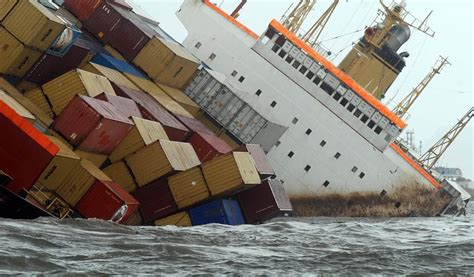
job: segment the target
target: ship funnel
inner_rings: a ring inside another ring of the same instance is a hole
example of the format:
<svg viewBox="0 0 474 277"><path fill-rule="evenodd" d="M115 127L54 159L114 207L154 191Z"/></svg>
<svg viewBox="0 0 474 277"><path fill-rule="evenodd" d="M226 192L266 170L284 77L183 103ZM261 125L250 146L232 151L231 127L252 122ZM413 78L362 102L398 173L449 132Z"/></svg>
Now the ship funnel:
<svg viewBox="0 0 474 277"><path fill-rule="evenodd" d="M389 31L390 37L387 41L385 45L389 48L395 52L397 52L404 43L408 41L411 35L410 28L407 26L393 25Z"/></svg>

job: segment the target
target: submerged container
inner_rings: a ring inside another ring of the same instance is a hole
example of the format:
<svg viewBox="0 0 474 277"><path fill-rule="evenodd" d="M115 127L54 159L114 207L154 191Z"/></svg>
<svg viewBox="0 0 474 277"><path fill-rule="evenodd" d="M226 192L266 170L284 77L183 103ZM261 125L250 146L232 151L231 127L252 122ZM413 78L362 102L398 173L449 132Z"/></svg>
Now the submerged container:
<svg viewBox="0 0 474 277"><path fill-rule="evenodd" d="M80 95L75 97L59 116L56 119L53 124L53 128L67 139L70 144L82 150L100 154L110 154L119 144L133 127L133 123L123 115L113 106L108 102Z"/></svg>
<svg viewBox="0 0 474 277"><path fill-rule="evenodd" d="M176 142L164 140L160 140L144 147L126 158L126 162L130 167L138 185L141 187L159 178L178 172L184 171L199 165L201 164L192 146L188 143Z"/></svg>
<svg viewBox="0 0 474 277"><path fill-rule="evenodd" d="M118 161L114 163L113 163L105 168L103 171L115 182L128 192L132 193L137 189L137 185L135 182L134 177L131 172L130 170L124 161Z"/></svg>
<svg viewBox="0 0 474 277"><path fill-rule="evenodd" d="M210 198L210 193L203 175L201 170L198 166L197 168L190 169L172 176L168 178L168 183L176 203L179 209L184 209L206 200Z"/></svg>
<svg viewBox="0 0 474 277"><path fill-rule="evenodd" d="M64 7L73 14L81 21L83 21L87 20L99 5L102 1L103 0L65 0L64 3Z"/></svg>
<svg viewBox="0 0 474 277"><path fill-rule="evenodd" d="M234 152L223 156L219 157L202 165L202 170L212 196L229 195L255 186L261 183L261 181L250 154L242 152Z"/></svg>
<svg viewBox="0 0 474 277"><path fill-rule="evenodd" d="M77 211L86 218L96 218L106 220L110 220L119 223L125 223L131 215L138 209L139 205L138 201L126 191L114 182L104 181L96 181L89 189L80 200L76 206Z"/></svg>
<svg viewBox="0 0 474 277"><path fill-rule="evenodd" d="M239 151L248 152L252 157L255 163L255 166L262 180L266 179L270 177L274 177L275 173L266 156L264 151L260 145L256 144L246 144L241 146L240 146L237 151Z"/></svg>
<svg viewBox="0 0 474 277"><path fill-rule="evenodd" d="M182 227L191 227L192 225L191 218L190 218L188 213L186 212L181 212L176 214L175 214L162 219L157 220L154 222L155 226L165 226L172 225Z"/></svg>
<svg viewBox="0 0 474 277"><path fill-rule="evenodd" d="M111 162L115 162L122 159L151 144L159 140L169 140L169 139L162 125L158 122L148 120L135 117L131 117L134 124L133 128L111 154L110 159Z"/></svg>
<svg viewBox="0 0 474 277"><path fill-rule="evenodd" d="M136 103L132 100L128 98L118 96L105 93L103 93L99 95L94 98L105 101L109 103L117 109L124 117L128 118L135 117L139 118L142 117L139 109Z"/></svg>
<svg viewBox="0 0 474 277"><path fill-rule="evenodd" d="M134 197L140 202L140 213L145 223L153 223L154 220L165 217L176 212L177 208L170 190L166 181L167 180L159 180L151 183L144 187L139 189L134 193Z"/></svg>
<svg viewBox="0 0 474 277"><path fill-rule="evenodd" d="M193 226L200 225L216 223L216 224L237 225L244 224L245 222L241 210L237 201L235 200L215 200L215 201L199 206L189 210L189 213Z"/></svg>
<svg viewBox="0 0 474 277"><path fill-rule="evenodd" d="M267 179L262 184L243 192L239 193L237 197L244 215L247 223L252 224L261 223L274 217L284 215L289 215L292 211L292 206L287 194L281 181L274 179Z"/></svg>
<svg viewBox="0 0 474 277"><path fill-rule="evenodd" d="M193 147L201 162L204 163L212 160L218 157L226 154L232 152L232 148L223 140L217 136L199 132L195 132L188 141Z"/></svg>
<svg viewBox="0 0 474 277"><path fill-rule="evenodd" d="M122 61L115 58L107 54L103 53L98 53L92 60L92 62L106 67L111 68L120 72L134 75L135 76L142 78L147 79L146 75L145 75L132 65L125 61Z"/></svg>
<svg viewBox="0 0 474 277"><path fill-rule="evenodd" d="M0 126L2 126L2 135L0 135L0 169L13 178L12 182L6 187L16 193L20 193L25 189L30 189L44 170L59 151L59 148L41 133L6 104L0 100Z"/></svg>

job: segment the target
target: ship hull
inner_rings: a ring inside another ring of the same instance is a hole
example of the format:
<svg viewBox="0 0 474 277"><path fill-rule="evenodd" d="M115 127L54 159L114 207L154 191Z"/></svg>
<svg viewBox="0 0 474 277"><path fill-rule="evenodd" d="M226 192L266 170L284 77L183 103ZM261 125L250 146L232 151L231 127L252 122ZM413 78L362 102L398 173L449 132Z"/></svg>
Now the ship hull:
<svg viewBox="0 0 474 277"><path fill-rule="evenodd" d="M35 219L39 217L51 216L50 214L37 206L33 204L2 186L0 186L0 218L21 219Z"/></svg>

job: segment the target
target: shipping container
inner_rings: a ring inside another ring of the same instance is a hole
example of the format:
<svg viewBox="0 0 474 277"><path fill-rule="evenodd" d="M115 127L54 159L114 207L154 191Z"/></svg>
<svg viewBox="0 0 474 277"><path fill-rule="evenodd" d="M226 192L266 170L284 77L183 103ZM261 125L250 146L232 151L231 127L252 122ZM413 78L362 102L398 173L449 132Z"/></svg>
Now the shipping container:
<svg viewBox="0 0 474 277"><path fill-rule="evenodd" d="M210 135L214 135L216 134L212 131L205 125L199 120L195 118L191 118L183 116L176 115L176 118L182 122L187 128L193 132L199 132Z"/></svg>
<svg viewBox="0 0 474 277"><path fill-rule="evenodd" d="M65 179L71 172L80 162L80 157L73 152L67 145L63 143L58 139L53 136L47 136L49 140L55 144L59 149L59 151L46 168L37 180L37 184L42 186L53 192L57 190L59 186L63 183Z"/></svg>
<svg viewBox="0 0 474 277"><path fill-rule="evenodd" d="M42 88L38 88L27 92L23 95L27 98L34 104L44 112L49 116L47 117L53 118L54 114L48 100L46 96L41 89Z"/></svg>
<svg viewBox="0 0 474 277"><path fill-rule="evenodd" d="M187 170L201 164L192 146L188 143L176 142L164 140L160 140L141 149L126 158L126 162L130 167L138 185L141 187L161 177L174 173Z"/></svg>
<svg viewBox="0 0 474 277"><path fill-rule="evenodd" d="M81 69L82 69L92 73L106 77L112 83L118 85L127 87L131 89L139 90L139 88L135 85L119 71L113 69L97 64L90 62L81 67Z"/></svg>
<svg viewBox="0 0 474 277"><path fill-rule="evenodd" d="M132 214L124 224L130 226L141 226L144 224L143 219L141 216L140 212L137 210L136 212Z"/></svg>
<svg viewBox="0 0 474 277"><path fill-rule="evenodd" d="M0 90L0 101L4 102L6 104L11 108L24 119L33 124L36 120L36 117L23 106L12 97L6 93L4 91Z"/></svg>
<svg viewBox="0 0 474 277"><path fill-rule="evenodd" d="M109 181L96 181L83 196L76 206L77 211L86 218L96 218L106 220L110 220L119 223L125 223L128 219L139 207L139 202L126 191L117 184Z"/></svg>
<svg viewBox="0 0 474 277"><path fill-rule="evenodd" d="M0 22L4 20L4 19L14 7L17 4L18 0L4 0L0 1Z"/></svg>
<svg viewBox="0 0 474 277"><path fill-rule="evenodd" d="M169 140L169 139L162 125L158 122L148 120L135 117L131 117L134 124L133 128L111 154L109 158L111 162L115 162L120 160L153 143L159 140Z"/></svg>
<svg viewBox="0 0 474 277"><path fill-rule="evenodd" d="M121 21L121 15L106 1L102 1L95 9L89 17L83 23L83 28L104 44L109 43L111 38L111 34Z"/></svg>
<svg viewBox="0 0 474 277"><path fill-rule="evenodd" d="M275 173L271 165L266 156L264 151L260 145L254 144L247 144L239 147L238 151L248 152L251 156L255 162L255 166L260 176L261 180L276 176L275 175Z"/></svg>
<svg viewBox="0 0 474 277"><path fill-rule="evenodd" d="M162 219L157 220L154 222L155 226L165 226L172 225L180 227L191 227L192 225L191 218L190 218L188 213L186 212L181 212L176 214L175 214Z"/></svg>
<svg viewBox="0 0 474 277"><path fill-rule="evenodd" d="M24 93L23 94L27 92L35 89L40 88L40 86L34 83L24 80L23 80L15 86L20 93Z"/></svg>
<svg viewBox="0 0 474 277"><path fill-rule="evenodd" d="M224 88L218 92L209 104L205 109L207 113L223 126L228 126L230 122L234 119L237 114L242 108L244 106L244 102L237 97L233 92L226 88Z"/></svg>
<svg viewBox="0 0 474 277"><path fill-rule="evenodd" d="M267 179L262 184L243 192L239 193L237 197L241 208L247 223L252 224L261 223L274 217L286 215L287 217L292 211L292 206L281 181L274 179Z"/></svg>
<svg viewBox="0 0 474 277"><path fill-rule="evenodd" d="M223 132L219 135L219 139L220 138L226 142L233 150L238 149L242 144L240 141L233 137L233 135L232 135L227 132Z"/></svg>
<svg viewBox="0 0 474 277"><path fill-rule="evenodd" d="M128 192L132 193L137 189L137 185L134 180L134 176L132 174L130 170L124 161L118 161L114 163L113 163L105 168L103 171L115 182Z"/></svg>
<svg viewBox="0 0 474 277"><path fill-rule="evenodd" d="M74 150L75 154L79 156L80 158L89 160L91 162L96 166L100 168L101 168L108 158L108 156L104 154L96 153L91 152L78 149Z"/></svg>
<svg viewBox="0 0 474 277"><path fill-rule="evenodd" d="M242 143L250 143L256 135L265 125L268 121L252 108L247 104L239 112L236 116L230 123L228 128L229 132L239 139Z"/></svg>
<svg viewBox="0 0 474 277"><path fill-rule="evenodd" d="M65 8L68 10L77 17L80 21L84 21L87 20L99 5L101 2L101 0L65 0L64 3Z"/></svg>
<svg viewBox="0 0 474 277"><path fill-rule="evenodd" d="M193 56L182 46L174 42L164 40L158 37L153 37L140 52L132 62L149 75L154 81L176 88L181 89L190 81L195 74L199 65L199 60Z"/></svg>
<svg viewBox="0 0 474 277"><path fill-rule="evenodd" d="M141 78L147 79L146 75L145 75L140 71L132 65L125 61L122 61L115 58L107 54L102 53L98 53L92 60L93 63L99 64L109 68L111 68L120 72L125 73L131 74Z"/></svg>
<svg viewBox="0 0 474 277"><path fill-rule="evenodd" d="M186 141L192 133L177 119L172 115L149 95L143 92L116 85L114 85L115 90L118 95L124 97L129 98L135 101L139 108L143 118L150 120L156 121L162 124L170 140L177 141Z"/></svg>
<svg viewBox="0 0 474 277"><path fill-rule="evenodd" d="M212 196L229 195L252 187L261 183L260 178L254 164L252 157L248 153L242 152L234 152L223 156L219 157L202 165L202 170Z"/></svg>
<svg viewBox="0 0 474 277"><path fill-rule="evenodd" d="M189 210L189 214L193 225L217 224L236 225L244 224L245 222L241 210L237 201L235 200L215 200L215 201L199 206Z"/></svg>
<svg viewBox="0 0 474 277"><path fill-rule="evenodd" d="M182 91L162 84L158 84L160 88L164 90L167 94L177 102L185 109L194 117L195 117L202 112L199 105L196 103L190 98Z"/></svg>
<svg viewBox="0 0 474 277"><path fill-rule="evenodd" d="M47 96L53 108L54 114L59 115L62 111L76 95L86 95L92 97L94 97L104 92L110 94L115 95L115 92L111 84L107 78L83 70L77 69L78 70L73 70L43 85L43 91Z"/></svg>
<svg viewBox="0 0 474 277"><path fill-rule="evenodd" d="M265 152L269 152L275 145L285 133L289 128L272 122L267 122L263 128L253 137L250 143L255 144L259 144Z"/></svg>
<svg viewBox="0 0 474 277"><path fill-rule="evenodd" d="M49 47L64 30L66 27L66 23L55 15L53 12L41 4L36 0L21 0L7 16L1 24L13 35L25 45L45 52Z"/></svg>
<svg viewBox="0 0 474 277"><path fill-rule="evenodd" d="M59 151L59 148L45 136L33 127L29 122L24 119L5 103L0 100L0 126L2 126L2 135L0 135L0 169L13 178L13 180L7 187L13 192L18 194L25 189L27 190L31 188L37 179Z"/></svg>
<svg viewBox="0 0 474 277"><path fill-rule="evenodd" d="M31 49L25 46L4 28L0 26L0 61L2 61L0 64L0 73L10 75L21 79L33 66L36 62L41 57L42 53L36 50Z"/></svg>
<svg viewBox="0 0 474 277"><path fill-rule="evenodd" d="M75 97L64 110L55 120L53 124L53 128L67 139L70 144L82 150L95 153L109 155L125 137L132 128L134 124L123 115L113 106L109 103L104 101L80 95Z"/></svg>
<svg viewBox="0 0 474 277"><path fill-rule="evenodd" d="M125 57L121 54L114 48L111 45L107 44L104 47L104 49L108 55L109 55L118 60L122 61L126 61Z"/></svg>
<svg viewBox="0 0 474 277"><path fill-rule="evenodd" d="M109 177L90 161L84 159L75 167L74 167L70 173L59 187L56 192L56 193L70 205L75 207L79 201L83 196L96 181L112 181Z"/></svg>
<svg viewBox="0 0 474 277"><path fill-rule="evenodd" d="M214 134L219 135L225 131L224 127L223 127L213 119L208 116L205 112L203 112L197 116L196 117L197 120L203 124Z"/></svg>
<svg viewBox="0 0 474 277"><path fill-rule="evenodd" d="M109 94L105 93L103 93L99 95L94 98L99 99L107 102L111 104L125 117L130 119L132 117L136 117L141 118L142 116L140 111L136 103L132 100L128 98L123 97Z"/></svg>
<svg viewBox="0 0 474 277"><path fill-rule="evenodd" d="M133 194L136 199L140 202L140 206L139 210L145 224L149 223L153 223L156 219L163 218L174 213L178 210L166 180L157 180L139 189Z"/></svg>
<svg viewBox="0 0 474 277"><path fill-rule="evenodd" d="M226 154L232 152L232 148L223 140L215 135L211 135L199 132L195 132L188 141L193 147L200 161L203 163L210 161L218 157Z"/></svg>
<svg viewBox="0 0 474 277"><path fill-rule="evenodd" d="M196 204L204 201L210 198L210 193L201 170L200 167L195 167L197 168L190 169L172 176L168 177L168 183L174 199L179 209L187 208Z"/></svg>

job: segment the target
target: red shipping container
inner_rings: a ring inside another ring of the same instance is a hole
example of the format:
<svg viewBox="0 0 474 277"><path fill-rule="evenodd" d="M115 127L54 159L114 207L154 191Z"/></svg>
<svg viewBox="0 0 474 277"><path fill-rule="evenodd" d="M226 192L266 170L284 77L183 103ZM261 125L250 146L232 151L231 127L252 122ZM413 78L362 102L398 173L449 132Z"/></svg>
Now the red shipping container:
<svg viewBox="0 0 474 277"><path fill-rule="evenodd" d="M137 117L142 118L142 117L141 113L136 103L132 100L128 98L113 95L105 93L103 93L99 95L94 98L99 99L105 101L106 101L111 104L120 111L121 114L128 118L132 117Z"/></svg>
<svg viewBox="0 0 474 277"><path fill-rule="evenodd" d="M292 211L292 205L287 195L282 182L278 180L272 180L268 179L262 183L262 184L238 194L237 198L247 223L252 224L261 223L274 217L282 215L289 215Z"/></svg>
<svg viewBox="0 0 474 277"><path fill-rule="evenodd" d="M209 135L201 132L197 132L192 135L188 141L193 147L199 159L203 163L209 161L219 156L232 152L232 148L222 139L214 135Z"/></svg>
<svg viewBox="0 0 474 277"><path fill-rule="evenodd" d="M99 0L65 0L64 3L64 7L77 17L80 21L84 21L88 19L99 5L103 1Z"/></svg>
<svg viewBox="0 0 474 277"><path fill-rule="evenodd" d="M122 18L121 14L119 13L110 5L104 1L98 5L88 19L83 22L84 24L83 28L85 29L100 41L104 44L110 43L111 35L114 30L119 24ZM128 34L124 34L124 37L129 35Z"/></svg>
<svg viewBox="0 0 474 277"><path fill-rule="evenodd" d="M175 115L175 117L179 119L188 129L194 132L200 132L206 134L215 136L215 134L200 121L194 118L191 118L179 115Z"/></svg>
<svg viewBox="0 0 474 277"><path fill-rule="evenodd" d="M59 148L28 122L2 101L0 101L0 125L1 129L0 142L0 169L13 179L6 187L13 192L18 194L24 189L30 189L44 170L59 151Z"/></svg>
<svg viewBox="0 0 474 277"><path fill-rule="evenodd" d="M126 222L129 218L139 207L139 203L135 198L114 182L106 181L101 181L97 180L83 196L76 206L77 211L86 218L96 218L106 220L112 220L115 222L122 223Z"/></svg>
<svg viewBox="0 0 474 277"><path fill-rule="evenodd" d="M175 213L178 209L171 192L166 179L162 179L153 182L139 189L134 193L134 197L140 202L140 206L139 210L144 222L148 223L152 222L157 219L162 218Z"/></svg>
<svg viewBox="0 0 474 277"><path fill-rule="evenodd" d="M149 120L156 121L162 124L170 140L175 141L180 141L184 142L188 139L192 132L188 129L178 120L172 115L161 105L157 102L149 95L141 91L134 90L129 88L113 84L116 94L120 96L132 99L138 106L143 118Z"/></svg>
<svg viewBox="0 0 474 277"><path fill-rule="evenodd" d="M80 95L75 97L61 113L53 123L53 128L67 139L71 145L75 146L82 150L96 153L109 155L125 137L132 128L134 124L123 115L113 106L108 102Z"/></svg>
<svg viewBox="0 0 474 277"><path fill-rule="evenodd" d="M242 145L235 151L244 152L248 152L252 157L255 162L255 166L262 180L266 179L270 177L274 177L275 173L267 158L265 153L261 146L257 144L245 144L247 145Z"/></svg>

